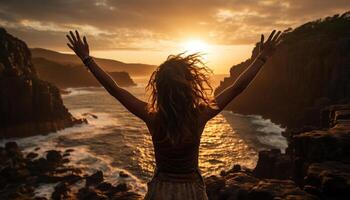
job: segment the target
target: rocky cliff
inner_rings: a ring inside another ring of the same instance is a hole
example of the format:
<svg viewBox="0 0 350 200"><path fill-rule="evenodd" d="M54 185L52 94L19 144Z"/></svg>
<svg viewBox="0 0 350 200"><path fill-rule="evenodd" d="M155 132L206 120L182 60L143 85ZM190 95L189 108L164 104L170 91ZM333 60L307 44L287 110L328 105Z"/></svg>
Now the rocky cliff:
<svg viewBox="0 0 350 200"><path fill-rule="evenodd" d="M248 88L227 107L235 112L246 114L258 114L290 128L300 127L306 125L318 126L320 109L327 105L339 103L345 103L349 101L350 93L350 12L341 15L337 15L320 20L307 23L293 30L290 29L285 31L284 40L275 55L268 61ZM240 73L249 66L253 59L251 58L242 63L234 66L230 69L230 76L222 81L215 93L218 93L228 86L233 83Z"/></svg>
<svg viewBox="0 0 350 200"><path fill-rule="evenodd" d="M5 29L0 28L0 138L15 137L20 137L51 132L83 122L82 120L77 120L71 115L63 104L58 88L51 84L38 78L37 73L32 63L30 50L24 42L7 33Z"/></svg>
<svg viewBox="0 0 350 200"><path fill-rule="evenodd" d="M50 82L54 84L60 88L75 87L94 87L101 86L96 79L84 66L80 64L76 64L60 63L45 59L46 58L33 58L32 60L38 75L40 79ZM127 72L109 72L118 85L123 86L134 86L136 85Z"/></svg>

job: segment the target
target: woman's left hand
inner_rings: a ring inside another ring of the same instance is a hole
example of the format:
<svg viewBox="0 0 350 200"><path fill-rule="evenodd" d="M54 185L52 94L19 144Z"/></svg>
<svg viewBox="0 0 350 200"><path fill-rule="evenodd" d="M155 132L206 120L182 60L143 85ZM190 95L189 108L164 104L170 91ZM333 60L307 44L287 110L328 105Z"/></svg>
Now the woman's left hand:
<svg viewBox="0 0 350 200"><path fill-rule="evenodd" d="M74 51L77 56L82 60L83 60L89 56L89 46L88 44L85 36L83 36L83 40L81 40L80 36L78 31L76 29L75 34L71 31L69 32L69 36L67 33L66 37L68 38L69 42L68 44L67 42L67 46Z"/></svg>

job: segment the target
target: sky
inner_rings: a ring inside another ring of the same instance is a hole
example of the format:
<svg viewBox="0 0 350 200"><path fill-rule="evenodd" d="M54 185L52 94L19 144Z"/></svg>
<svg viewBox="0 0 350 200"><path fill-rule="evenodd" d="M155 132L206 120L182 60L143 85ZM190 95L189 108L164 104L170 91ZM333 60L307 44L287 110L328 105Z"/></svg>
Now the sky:
<svg viewBox="0 0 350 200"><path fill-rule="evenodd" d="M92 56L114 59L126 62L143 63L159 65L171 54L186 52L191 53L199 51L203 53L203 59L216 74L228 73L231 66L241 62L250 57L253 46L259 39L261 34L269 34L272 29L284 30L290 27L294 28L308 21L350 11L350 0L0 0L0 26L6 28L8 32L24 40L31 48L38 47L64 52L71 52L66 45L65 34L70 30L78 30L87 37L90 47Z"/></svg>

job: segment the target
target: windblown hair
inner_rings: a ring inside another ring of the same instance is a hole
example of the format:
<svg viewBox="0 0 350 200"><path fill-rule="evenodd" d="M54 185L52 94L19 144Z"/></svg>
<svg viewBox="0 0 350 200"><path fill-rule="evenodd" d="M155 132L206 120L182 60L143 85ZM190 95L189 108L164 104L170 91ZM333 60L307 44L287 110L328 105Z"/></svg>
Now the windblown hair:
<svg viewBox="0 0 350 200"><path fill-rule="evenodd" d="M209 75L212 71L201 61L201 56L198 54L192 54L185 57L183 53L176 55L170 55L164 63L163 63L153 72L146 88L149 93L149 112L155 114L155 120L156 124L155 129L156 133L165 133L165 139L169 139L172 144L177 144L181 142L186 138L193 137L198 132L197 128L198 122L198 115L203 108L214 106L210 96L213 92L213 89L210 84Z"/></svg>

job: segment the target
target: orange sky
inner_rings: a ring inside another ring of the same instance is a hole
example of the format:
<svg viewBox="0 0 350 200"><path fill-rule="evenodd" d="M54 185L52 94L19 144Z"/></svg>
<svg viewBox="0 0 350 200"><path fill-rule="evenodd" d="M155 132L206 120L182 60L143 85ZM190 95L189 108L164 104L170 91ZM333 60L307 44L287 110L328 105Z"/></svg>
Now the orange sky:
<svg viewBox="0 0 350 200"><path fill-rule="evenodd" d="M62 52L68 52L65 35L68 30L76 29L87 35L93 56L115 59L126 62L135 62L151 64L160 64L170 54L176 54L185 51L193 52L200 51L206 54L205 58L208 66L212 68L215 73L228 73L231 66L243 61L249 57L254 43L258 41L261 33L267 34L273 29L285 30L290 27L295 27L308 21L344 12L350 10L350 0L181 0L91 0L62 0L58 1L50 0L13 0L9 1L0 1L0 25L7 29L10 33L26 41L30 47L38 47L50 49Z"/></svg>

